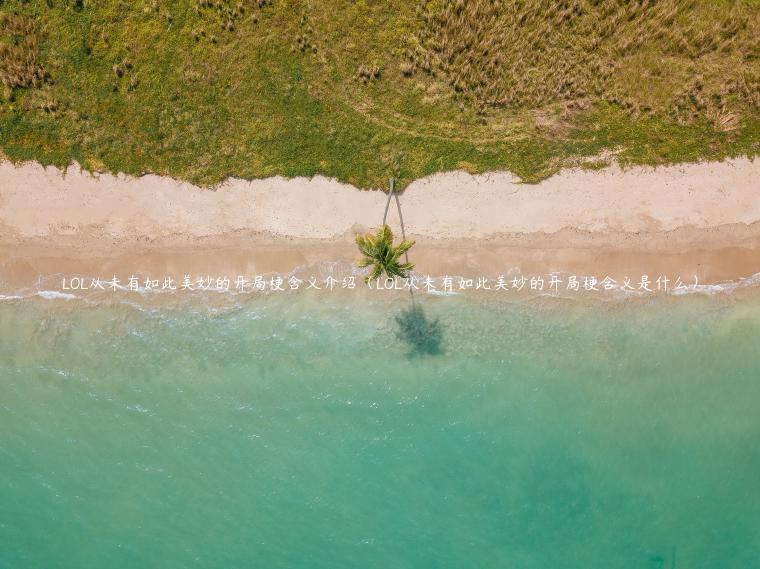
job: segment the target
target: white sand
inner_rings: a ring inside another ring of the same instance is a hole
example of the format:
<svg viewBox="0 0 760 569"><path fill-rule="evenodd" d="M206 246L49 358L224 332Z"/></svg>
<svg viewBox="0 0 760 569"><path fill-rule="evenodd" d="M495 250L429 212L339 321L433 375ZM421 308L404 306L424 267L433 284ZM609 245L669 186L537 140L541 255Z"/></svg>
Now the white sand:
<svg viewBox="0 0 760 569"><path fill-rule="evenodd" d="M291 238L340 238L360 228L374 227L380 223L386 197L381 191L363 191L325 177L285 179L280 177L250 181L232 179L213 191L153 175L136 178L120 175L84 173L76 164L66 172L32 163L16 166L6 161L0 163L0 243L21 242L27 239L81 234L96 235L112 241L155 240L180 236L189 241L197 237L219 236L241 231ZM718 163L703 163L654 168L640 167L623 170L615 166L600 171L566 170L538 184L522 184L508 172L473 176L462 172L441 173L413 182L400 197L408 234L416 237L447 238L480 238L503 234L554 233L567 228L596 232L663 232L683 227L708 228L729 224L750 224L760 220L760 161L741 158ZM397 224L394 207L389 222Z"/></svg>

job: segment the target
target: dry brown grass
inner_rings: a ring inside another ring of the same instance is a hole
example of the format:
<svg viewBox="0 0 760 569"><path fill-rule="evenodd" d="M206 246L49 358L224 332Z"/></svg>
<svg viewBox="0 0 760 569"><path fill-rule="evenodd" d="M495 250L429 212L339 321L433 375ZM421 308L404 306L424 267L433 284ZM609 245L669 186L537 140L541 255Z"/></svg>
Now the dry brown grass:
<svg viewBox="0 0 760 569"><path fill-rule="evenodd" d="M38 60L39 33L33 19L15 14L0 14L0 81L3 86L3 97L11 100L14 88L40 87L49 77L44 68Z"/></svg>
<svg viewBox="0 0 760 569"><path fill-rule="evenodd" d="M698 117L711 117L719 129L731 128L741 110L760 108L760 64L757 39L760 35L760 6L743 1L677 0L445 0L423 1L419 11L421 27L410 43L408 64L439 78L483 108L490 106L537 109L561 101L602 100L624 106L633 113L670 111L683 121Z"/></svg>
<svg viewBox="0 0 760 569"><path fill-rule="evenodd" d="M252 24L258 23L259 17L258 11L270 4L272 0L249 0L245 1L217 0L197 0L196 13L209 22L215 20L223 32L234 32L239 24L247 17ZM206 30L197 29L192 31L193 38L198 41L207 36Z"/></svg>

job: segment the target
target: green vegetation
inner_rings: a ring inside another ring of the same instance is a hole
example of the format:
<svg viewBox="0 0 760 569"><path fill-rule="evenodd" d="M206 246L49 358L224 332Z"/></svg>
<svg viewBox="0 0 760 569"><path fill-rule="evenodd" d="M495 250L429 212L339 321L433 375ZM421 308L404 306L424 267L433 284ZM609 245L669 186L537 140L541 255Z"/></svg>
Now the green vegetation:
<svg viewBox="0 0 760 569"><path fill-rule="evenodd" d="M394 235L388 224L383 224L378 230L377 234L356 235L356 242L360 252L364 256L358 263L359 268L373 266L372 270L369 275L364 278L366 282L377 279L384 274L390 278L400 277L408 279L410 271L415 267L413 263L400 263L399 259L414 245L413 241L405 240L394 246Z"/></svg>
<svg viewBox="0 0 760 569"><path fill-rule="evenodd" d="M657 164L758 153L760 142L760 3L756 0L445 0L414 2L407 0L161 0L0 0L0 150L10 158L65 166L75 159L87 169L164 174L211 186L230 176L247 178L325 174L364 187L382 187L390 174L403 185L420 176L457 168L475 172L506 168L527 180L537 180L568 164L598 167L613 157L623 164Z"/></svg>

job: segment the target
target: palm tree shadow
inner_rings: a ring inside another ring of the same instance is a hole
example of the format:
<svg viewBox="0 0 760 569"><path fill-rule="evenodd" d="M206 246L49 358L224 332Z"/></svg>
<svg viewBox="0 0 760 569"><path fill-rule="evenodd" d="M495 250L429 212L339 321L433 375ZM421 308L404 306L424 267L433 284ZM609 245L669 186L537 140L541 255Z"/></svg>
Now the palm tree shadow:
<svg viewBox="0 0 760 569"><path fill-rule="evenodd" d="M410 307L402 311L394 317L398 326L397 337L409 347L408 355L411 357L427 355L442 355L443 328L438 318L429 319L421 305L413 302Z"/></svg>

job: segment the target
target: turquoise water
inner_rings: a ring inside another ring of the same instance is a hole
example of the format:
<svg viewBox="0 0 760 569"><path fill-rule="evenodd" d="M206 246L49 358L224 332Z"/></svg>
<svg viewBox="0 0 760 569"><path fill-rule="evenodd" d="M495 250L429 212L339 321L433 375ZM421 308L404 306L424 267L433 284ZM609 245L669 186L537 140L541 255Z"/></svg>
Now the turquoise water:
<svg viewBox="0 0 760 569"><path fill-rule="evenodd" d="M421 345L400 334L399 313L409 307L406 298L299 295L275 296L217 308L202 304L167 307L34 299L0 301L0 568L122 567L402 568L760 568L760 301L726 295L597 302L543 299L512 303L473 297L422 299L430 341Z"/></svg>

